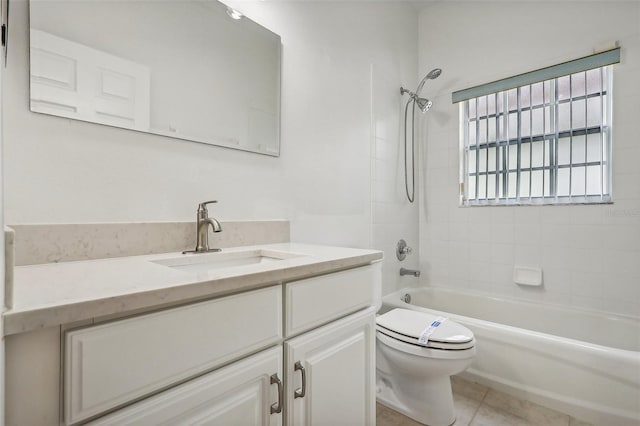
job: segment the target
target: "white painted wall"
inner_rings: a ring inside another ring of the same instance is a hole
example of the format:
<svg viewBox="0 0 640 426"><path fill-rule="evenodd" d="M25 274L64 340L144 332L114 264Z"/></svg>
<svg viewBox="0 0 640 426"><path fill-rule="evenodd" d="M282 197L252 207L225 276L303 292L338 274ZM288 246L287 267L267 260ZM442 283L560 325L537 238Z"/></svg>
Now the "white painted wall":
<svg viewBox="0 0 640 426"><path fill-rule="evenodd" d="M510 2L438 2L421 10L419 22L419 68L426 70L438 66L444 70L442 76L425 87L426 94L434 98L431 120L426 128L426 158L423 163L424 194L420 212L420 264L425 273L423 285L451 287L597 309L640 316L640 169L636 166L640 153L636 129L640 91L640 3L600 1ZM592 48L618 39L622 47L622 62L614 66L613 131L613 205L514 207L458 207L458 107L451 104L451 92L590 54ZM521 288L512 283L512 269L515 264L527 266L542 266L544 275L544 288Z"/></svg>
<svg viewBox="0 0 640 426"><path fill-rule="evenodd" d="M12 3L12 45L4 82L5 121L6 223L77 223L131 221L194 220L196 203L213 197L221 202L211 212L221 220L236 220L282 218L292 220L292 240L360 247L372 246L371 163L371 63L393 69L395 74L412 81L415 75L417 18L415 9L407 4L368 2L327 3L323 2L239 2L239 8L282 36L283 48L281 157L275 158L31 113L28 109L28 17L26 0ZM392 96L388 101L395 109L398 99Z"/></svg>
<svg viewBox="0 0 640 426"><path fill-rule="evenodd" d="M289 214L289 202L281 187L284 178L285 160L93 124L33 113L29 112L28 23L28 1L12 2L11 13L11 47L4 82L4 111L6 223L74 223L161 220L194 220L197 202L217 198L220 202L212 212L221 219L286 218Z"/></svg>

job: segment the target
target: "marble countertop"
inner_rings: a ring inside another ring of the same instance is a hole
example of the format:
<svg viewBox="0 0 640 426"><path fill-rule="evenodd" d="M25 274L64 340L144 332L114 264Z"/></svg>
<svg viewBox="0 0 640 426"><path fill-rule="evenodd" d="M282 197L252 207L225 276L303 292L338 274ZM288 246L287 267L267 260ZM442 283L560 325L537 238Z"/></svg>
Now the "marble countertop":
<svg viewBox="0 0 640 426"><path fill-rule="evenodd" d="M180 270L153 262L184 256L204 256L171 253L14 267L14 306L4 313L4 335L20 333L47 327L86 321L99 317L120 316L197 300L225 295L366 264L382 259L383 253L379 251L290 243L271 244L224 249L223 254L253 250L268 250L295 254L295 256L275 261L214 270L194 271Z"/></svg>

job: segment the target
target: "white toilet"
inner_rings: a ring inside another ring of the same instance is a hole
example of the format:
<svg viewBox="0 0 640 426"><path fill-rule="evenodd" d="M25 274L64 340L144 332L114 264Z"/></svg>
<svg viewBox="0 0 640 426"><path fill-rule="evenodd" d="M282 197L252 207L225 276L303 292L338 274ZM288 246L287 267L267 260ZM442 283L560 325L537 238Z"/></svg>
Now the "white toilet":
<svg viewBox="0 0 640 426"><path fill-rule="evenodd" d="M404 309L395 309L378 316L376 320L377 398L379 402L417 421L430 426L448 426L455 422L455 414L450 380L450 376L464 371L472 362L476 353L474 336L470 330L450 320L423 312Z"/></svg>

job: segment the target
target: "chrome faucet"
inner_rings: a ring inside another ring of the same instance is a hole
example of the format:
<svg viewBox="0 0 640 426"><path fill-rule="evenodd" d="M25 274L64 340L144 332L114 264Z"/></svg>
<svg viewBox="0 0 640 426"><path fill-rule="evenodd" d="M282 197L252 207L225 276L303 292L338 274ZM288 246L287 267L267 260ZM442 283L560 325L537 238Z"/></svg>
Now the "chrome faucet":
<svg viewBox="0 0 640 426"><path fill-rule="evenodd" d="M214 200L212 201L208 201L198 204L197 219L196 225L197 229L196 237L197 237L195 250L185 251L182 253L194 253L217 252L222 250L218 248L209 248L208 236L209 226L214 233L221 232L222 230L221 224L214 218L209 218L206 205L218 202Z"/></svg>
<svg viewBox="0 0 640 426"><path fill-rule="evenodd" d="M405 268L400 268L400 276L409 275L416 277L420 277L420 271L418 270L413 270Z"/></svg>

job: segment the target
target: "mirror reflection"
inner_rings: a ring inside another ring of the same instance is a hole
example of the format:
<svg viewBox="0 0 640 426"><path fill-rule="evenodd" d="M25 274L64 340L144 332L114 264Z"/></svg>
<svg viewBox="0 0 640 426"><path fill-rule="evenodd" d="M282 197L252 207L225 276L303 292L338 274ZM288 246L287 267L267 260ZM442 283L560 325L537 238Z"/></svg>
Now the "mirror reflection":
<svg viewBox="0 0 640 426"><path fill-rule="evenodd" d="M280 68L281 45L279 36L214 0L120 0L71 1L53 0L30 0L31 111L205 143L277 156L279 151Z"/></svg>

